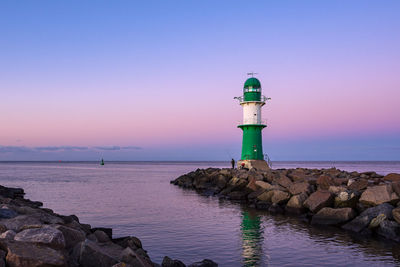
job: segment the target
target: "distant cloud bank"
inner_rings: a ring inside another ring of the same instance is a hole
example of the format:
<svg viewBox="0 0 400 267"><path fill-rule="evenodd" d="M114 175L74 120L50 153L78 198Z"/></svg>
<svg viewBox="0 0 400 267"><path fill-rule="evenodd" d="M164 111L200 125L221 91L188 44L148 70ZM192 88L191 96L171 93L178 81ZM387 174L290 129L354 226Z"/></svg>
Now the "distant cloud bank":
<svg viewBox="0 0 400 267"><path fill-rule="evenodd" d="M132 150L141 150L143 147L135 146L96 146L92 147L88 146L41 146L37 147L17 146L4 146L0 145L0 153L16 153L39 152L54 152L77 151L109 151Z"/></svg>

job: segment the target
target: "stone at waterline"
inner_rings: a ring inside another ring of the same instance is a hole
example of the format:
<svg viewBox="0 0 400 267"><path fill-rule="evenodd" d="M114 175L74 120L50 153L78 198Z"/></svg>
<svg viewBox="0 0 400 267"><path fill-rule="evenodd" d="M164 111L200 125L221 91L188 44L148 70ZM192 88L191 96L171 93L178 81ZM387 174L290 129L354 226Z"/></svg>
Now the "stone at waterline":
<svg viewBox="0 0 400 267"><path fill-rule="evenodd" d="M257 200L262 201L271 202L271 199L274 194L274 191L268 191L266 192L265 192L261 194L258 197L257 195Z"/></svg>
<svg viewBox="0 0 400 267"><path fill-rule="evenodd" d="M327 207L321 209L318 213L313 216L312 219L311 223L313 224L328 225L334 225L343 223L348 221L354 218L356 214L355 215L355 211L351 208L340 208L336 209Z"/></svg>
<svg viewBox="0 0 400 267"><path fill-rule="evenodd" d="M369 225L372 219L376 217L380 214L384 214L388 219L392 218L391 214L394 207L388 203L384 203L384 204L369 208L364 211L358 216L354 219L346 224L342 226L343 229L355 232L360 232Z"/></svg>
<svg viewBox="0 0 400 267"><path fill-rule="evenodd" d="M56 225L55 228L63 233L66 245L66 248L71 248L75 246L78 243L85 240L85 234L83 231L74 229L63 225Z"/></svg>
<svg viewBox="0 0 400 267"><path fill-rule="evenodd" d="M307 194L299 194L291 197L286 206L286 210L290 213L294 213L298 214L302 212L304 208L303 204L306 199L308 198Z"/></svg>
<svg viewBox="0 0 400 267"><path fill-rule="evenodd" d="M165 256L162 262L161 266L164 267L186 267L186 266L182 261L178 260L174 260L166 256Z"/></svg>
<svg viewBox="0 0 400 267"><path fill-rule="evenodd" d="M55 248L65 248L66 245L64 237L61 231L49 226L42 226L44 227L24 230L20 232L15 235L14 240L24 242L28 242L40 244Z"/></svg>
<svg viewBox="0 0 400 267"><path fill-rule="evenodd" d="M310 195L305 201L304 204L303 202L304 207L308 208L311 212L315 213L319 211L321 208L325 207L332 206L333 202L333 194L328 191L326 191L318 190Z"/></svg>
<svg viewBox="0 0 400 267"><path fill-rule="evenodd" d="M274 190L271 198L271 202L275 204L281 204L285 203L290 199L290 195L289 193L278 190Z"/></svg>
<svg viewBox="0 0 400 267"><path fill-rule="evenodd" d="M400 226L397 222L388 220L385 220L380 223L378 228L377 231L378 234L388 239L400 242Z"/></svg>
<svg viewBox="0 0 400 267"><path fill-rule="evenodd" d="M67 265L66 255L61 252L45 246L41 246L33 243L20 242L14 241L9 241L6 243L7 249L7 255L6 259L8 267L20 267L43 266L62 267L66 267Z"/></svg>
<svg viewBox="0 0 400 267"><path fill-rule="evenodd" d="M79 259L77 259L81 267L108 267L113 265L119 262L120 260L119 258L123 250L123 248L116 245L112 246L110 242L110 247L102 247L98 244L87 239L86 240L77 244L74 248L76 255L79 255Z"/></svg>
<svg viewBox="0 0 400 267"><path fill-rule="evenodd" d="M208 259L204 259L203 261L193 263L188 266L189 267L218 267L218 264L214 262L213 261Z"/></svg>

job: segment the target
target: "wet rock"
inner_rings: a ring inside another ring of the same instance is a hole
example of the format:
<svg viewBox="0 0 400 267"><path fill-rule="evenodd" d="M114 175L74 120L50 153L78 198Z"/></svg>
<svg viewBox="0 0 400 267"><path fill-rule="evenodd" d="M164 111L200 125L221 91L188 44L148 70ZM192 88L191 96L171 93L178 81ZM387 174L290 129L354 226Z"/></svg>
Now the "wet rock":
<svg viewBox="0 0 400 267"><path fill-rule="evenodd" d="M358 179L360 180L355 181L348 186L348 189L353 190L360 191L366 189L368 185L368 180L362 179Z"/></svg>
<svg viewBox="0 0 400 267"><path fill-rule="evenodd" d="M284 213L284 209L278 204L277 203L273 203L268 209L269 212L273 214L280 214Z"/></svg>
<svg viewBox="0 0 400 267"><path fill-rule="evenodd" d="M261 210L268 210L271 205L271 203L269 202L264 201L260 201L258 202L257 202L255 206L256 206L256 209Z"/></svg>
<svg viewBox="0 0 400 267"><path fill-rule="evenodd" d="M62 232L63 235L65 240L66 248L72 248L77 244L85 240L85 234L83 231L74 229L66 226L60 225L56 225L55 228L61 232Z"/></svg>
<svg viewBox="0 0 400 267"><path fill-rule="evenodd" d="M299 194L291 197L286 206L286 210L291 213L295 213L297 214L301 213L304 208L303 205L304 201L309 197L305 194Z"/></svg>
<svg viewBox="0 0 400 267"><path fill-rule="evenodd" d="M383 177L384 180L387 181L396 182L400 182L400 174L394 173L390 173Z"/></svg>
<svg viewBox="0 0 400 267"><path fill-rule="evenodd" d="M304 203L303 202L304 207L308 208L311 212L315 213L317 212L324 207L332 206L333 202L333 194L328 191L326 191L318 190L312 194L306 199Z"/></svg>
<svg viewBox="0 0 400 267"><path fill-rule="evenodd" d="M299 182L297 183L292 183L289 187L288 189L291 194L293 195L302 194L300 193L309 194L313 191L312 190L310 184L306 182Z"/></svg>
<svg viewBox="0 0 400 267"><path fill-rule="evenodd" d="M14 240L24 242L28 242L45 245L54 248L65 248L66 245L64 237L61 231L49 226L44 226L41 228L37 228L24 230L20 232L15 235Z"/></svg>
<svg viewBox="0 0 400 267"><path fill-rule="evenodd" d="M392 188L391 185L387 184L388 185L382 185L370 187L368 188L363 192L359 201L364 204L372 206L380 205L380 204L388 202L393 202L399 199L396 193L392 192Z"/></svg>
<svg viewBox="0 0 400 267"><path fill-rule="evenodd" d="M244 189L247 185L247 181L248 180L239 178L233 177L228 183L228 187L231 192L234 191L238 191Z"/></svg>
<svg viewBox="0 0 400 267"><path fill-rule="evenodd" d="M400 225L396 222L387 220L383 220L379 225L379 229L378 227L377 232L379 235L391 240L398 242L400 242Z"/></svg>
<svg viewBox="0 0 400 267"><path fill-rule="evenodd" d="M290 195L289 193L278 190L274 190L273 193L271 200L272 203L276 204L280 204L285 203L290 199Z"/></svg>
<svg viewBox="0 0 400 267"><path fill-rule="evenodd" d="M110 240L109 236L104 232L99 230L96 230L93 234L95 235L97 240L98 240L98 242L102 243L109 242Z"/></svg>
<svg viewBox="0 0 400 267"><path fill-rule="evenodd" d="M7 256L6 258L7 266L12 267L43 267L47 266L56 267L61 267L68 266L67 264L66 255L61 252L45 246L41 246L33 243L19 242L11 242L11 241L7 243Z"/></svg>
<svg viewBox="0 0 400 267"><path fill-rule="evenodd" d="M91 231L93 233L94 233L99 230L100 231L104 232L109 238L110 239L112 239L112 230L113 232L112 228L100 227L94 227L96 228L92 228Z"/></svg>
<svg viewBox="0 0 400 267"><path fill-rule="evenodd" d="M128 237L123 237L115 239L113 239L113 242L119 245L124 248L129 247L135 250L139 248L142 248L142 244L140 240L136 237L132 236L126 236Z"/></svg>
<svg viewBox="0 0 400 267"><path fill-rule="evenodd" d="M384 204L369 208L364 211L358 216L354 219L348 223L342 226L343 229L355 232L360 232L369 225L372 219L376 217L380 214L384 214L388 219L392 218L391 214L394 207L388 203L384 203Z"/></svg>
<svg viewBox="0 0 400 267"><path fill-rule="evenodd" d="M255 200L258 196L265 192L263 189L260 189L254 192L252 192L248 195L247 196L248 200L251 201Z"/></svg>
<svg viewBox="0 0 400 267"><path fill-rule="evenodd" d="M125 263L132 265L130 266L139 267L151 267L154 265L149 260L142 257L138 255L135 251L128 247L124 249L121 254L121 260Z"/></svg>
<svg viewBox="0 0 400 267"><path fill-rule="evenodd" d="M186 266L182 261L178 260L174 260L166 256L165 256L162 262L161 266L164 267L186 267Z"/></svg>
<svg viewBox="0 0 400 267"><path fill-rule="evenodd" d="M230 193L229 192L228 197L232 200L246 200L247 198L248 192L244 191L234 191Z"/></svg>
<svg viewBox="0 0 400 267"><path fill-rule="evenodd" d="M203 261L193 263L188 266L189 267L218 267L218 264L213 261L208 259L204 259Z"/></svg>
<svg viewBox="0 0 400 267"><path fill-rule="evenodd" d="M340 208L336 209L327 207L321 209L318 213L313 216L312 219L311 223L313 224L330 225L334 225L343 223L348 221L354 218L356 214L352 208Z"/></svg>
<svg viewBox="0 0 400 267"><path fill-rule="evenodd" d="M13 230L8 230L4 232L0 235L0 239L13 240L16 234Z"/></svg>
<svg viewBox="0 0 400 267"><path fill-rule="evenodd" d="M257 197L257 200L261 201L270 202L271 202L272 197L274 193L274 191L268 191L266 192L265 192L261 194Z"/></svg>
<svg viewBox="0 0 400 267"><path fill-rule="evenodd" d="M119 258L123 250L124 249L116 245L111 246L112 242L107 246L102 246L92 241L86 239L86 240L78 244L79 258L79 262L80 266L85 267L106 267L111 266L119 262Z"/></svg>

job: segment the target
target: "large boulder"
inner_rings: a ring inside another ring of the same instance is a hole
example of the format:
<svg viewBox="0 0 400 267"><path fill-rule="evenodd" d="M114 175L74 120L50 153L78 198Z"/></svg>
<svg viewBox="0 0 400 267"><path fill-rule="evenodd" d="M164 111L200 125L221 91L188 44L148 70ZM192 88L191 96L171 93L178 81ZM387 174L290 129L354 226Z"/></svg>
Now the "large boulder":
<svg viewBox="0 0 400 267"><path fill-rule="evenodd" d="M274 186L267 182L261 181L256 181L255 184L261 188L268 191L273 189L274 187Z"/></svg>
<svg viewBox="0 0 400 267"><path fill-rule="evenodd" d="M303 205L307 208L312 212L315 213L319 211L321 209L325 207L331 206L333 203L333 195L331 192L327 191L318 190L309 196L305 201Z"/></svg>
<svg viewBox="0 0 400 267"><path fill-rule="evenodd" d="M305 200L306 200L308 196L305 194L299 194L291 197L286 206L286 210L291 213L301 213L304 208L303 204Z"/></svg>
<svg viewBox="0 0 400 267"><path fill-rule="evenodd" d="M204 259L203 261L193 263L188 266L189 267L218 267L218 264L213 261L208 259Z"/></svg>
<svg viewBox="0 0 400 267"><path fill-rule="evenodd" d="M123 248L117 245L112 243L104 244L102 245L86 239L86 240L82 242L77 244L74 248L78 257L77 261L79 262L80 266L85 267L106 267L111 266L119 262L121 259Z"/></svg>
<svg viewBox="0 0 400 267"><path fill-rule="evenodd" d="M298 182L296 183L292 183L289 187L288 189L289 191L292 195L296 195L301 193L310 194L312 190L310 184L306 182Z"/></svg>
<svg viewBox="0 0 400 267"><path fill-rule="evenodd" d="M351 183L348 187L348 189L352 190L359 191L366 189L368 185L368 180L364 179L360 179L358 180L357 180Z"/></svg>
<svg viewBox="0 0 400 267"><path fill-rule="evenodd" d="M274 195L274 191L268 191L263 193L258 196L257 195L257 200L265 202L271 202L272 196Z"/></svg>
<svg viewBox="0 0 400 267"><path fill-rule="evenodd" d="M384 204L369 208L364 211L358 216L354 219L348 223L342 226L343 229L355 232L360 232L369 225L372 219L377 217L380 214L384 214L388 219L392 218L391 214L394 207L388 203L384 203Z"/></svg>
<svg viewBox="0 0 400 267"><path fill-rule="evenodd" d="M186 265L181 261L176 259L172 259L167 256L165 256L162 262L161 266L164 267L186 267Z"/></svg>
<svg viewBox="0 0 400 267"><path fill-rule="evenodd" d="M354 218L356 214L355 215L355 211L351 208L340 208L336 209L327 207L321 209L318 213L313 216L312 219L311 223L313 224L330 225L335 225L343 223L348 221Z"/></svg>
<svg viewBox="0 0 400 267"><path fill-rule="evenodd" d="M67 259L66 255L61 252L45 246L38 245L33 243L19 242L7 242L7 256L6 258L7 266L12 267L62 267L67 266Z"/></svg>
<svg viewBox="0 0 400 267"><path fill-rule="evenodd" d="M397 242L400 242L400 226L397 222L388 220L385 220L380 223L378 228L377 231L378 234L388 239L393 240Z"/></svg>
<svg viewBox="0 0 400 267"><path fill-rule="evenodd" d="M290 195L289 193L278 190L274 190L273 193L273 195L271 199L271 202L275 204L281 204L285 203L290 199Z"/></svg>
<svg viewBox="0 0 400 267"><path fill-rule="evenodd" d="M65 239L62 232L52 227L48 226L44 226L40 228L27 229L20 232L15 235L14 240L24 242L28 242L40 244L55 248L65 248L66 244Z"/></svg>
<svg viewBox="0 0 400 267"><path fill-rule="evenodd" d="M306 173L305 173L304 169L295 169L288 173L288 177L292 179L295 182L300 182L304 181L306 177Z"/></svg>
<svg viewBox="0 0 400 267"><path fill-rule="evenodd" d="M3 219L1 223L8 229L17 232L21 231L22 229L26 229L30 227L30 226L34 226L36 227L42 224L40 220L38 218L28 215L19 215L19 216L9 219Z"/></svg>
<svg viewBox="0 0 400 267"><path fill-rule="evenodd" d="M66 246L66 248L72 248L77 244L80 242L84 241L85 239L86 234L83 231L71 228L66 226L60 225L56 225L55 228L61 232L62 232L63 235L65 240Z"/></svg>
<svg viewBox="0 0 400 267"><path fill-rule="evenodd" d="M14 238L16 234L13 230L8 230L4 232L0 235L0 239L13 240L14 240Z"/></svg>
<svg viewBox="0 0 400 267"><path fill-rule="evenodd" d="M384 185L375 186L367 188L364 192L363 192L359 201L365 205L374 206L389 202L395 202L399 200L399 199L396 193L392 191L392 187L389 183Z"/></svg>
<svg viewBox="0 0 400 267"><path fill-rule="evenodd" d="M282 174L277 178L276 177L275 182L282 186L283 187L287 189L291 186L292 182L288 177Z"/></svg>
<svg viewBox="0 0 400 267"><path fill-rule="evenodd" d="M385 175L383 179L386 181L396 182L400 182L400 174L394 173L389 173L391 174L387 174L386 177Z"/></svg>
<svg viewBox="0 0 400 267"><path fill-rule="evenodd" d="M330 186L335 185L334 179L329 176L325 175L320 175L322 176L319 176L316 182L319 188L319 189L324 190L328 190Z"/></svg>

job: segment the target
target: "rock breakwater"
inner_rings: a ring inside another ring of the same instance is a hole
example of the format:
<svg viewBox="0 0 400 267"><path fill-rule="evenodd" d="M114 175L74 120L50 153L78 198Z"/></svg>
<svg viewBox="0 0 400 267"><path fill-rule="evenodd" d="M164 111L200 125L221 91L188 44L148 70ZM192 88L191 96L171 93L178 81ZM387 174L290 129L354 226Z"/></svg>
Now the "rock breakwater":
<svg viewBox="0 0 400 267"><path fill-rule="evenodd" d="M354 232L367 236L378 236L395 241L400 243L400 174L391 173L385 176L372 172L347 172L335 168L325 169L308 169L304 168L290 169L281 169L264 171L237 169L225 169L210 168L206 169L199 169L181 176L170 183L184 188L193 189L204 195L214 195L224 198L245 203L251 207L262 210L266 210L272 213L281 213L299 216L313 225L327 225L339 227L347 231Z"/></svg>
<svg viewBox="0 0 400 267"><path fill-rule="evenodd" d="M11 188L0 186L0 266L19 267L54 267L58 266L87 267L139 267L160 266L165 267L186 266L180 261L165 257L161 265L155 263L151 260L139 239L132 236L112 238L112 228L93 228L87 224L80 223L78 217L74 215L67 216L56 214L52 210L42 207L42 202L32 201L24 198L24 190L20 188ZM188 265L195 267L213 267L219 265L208 259Z"/></svg>

